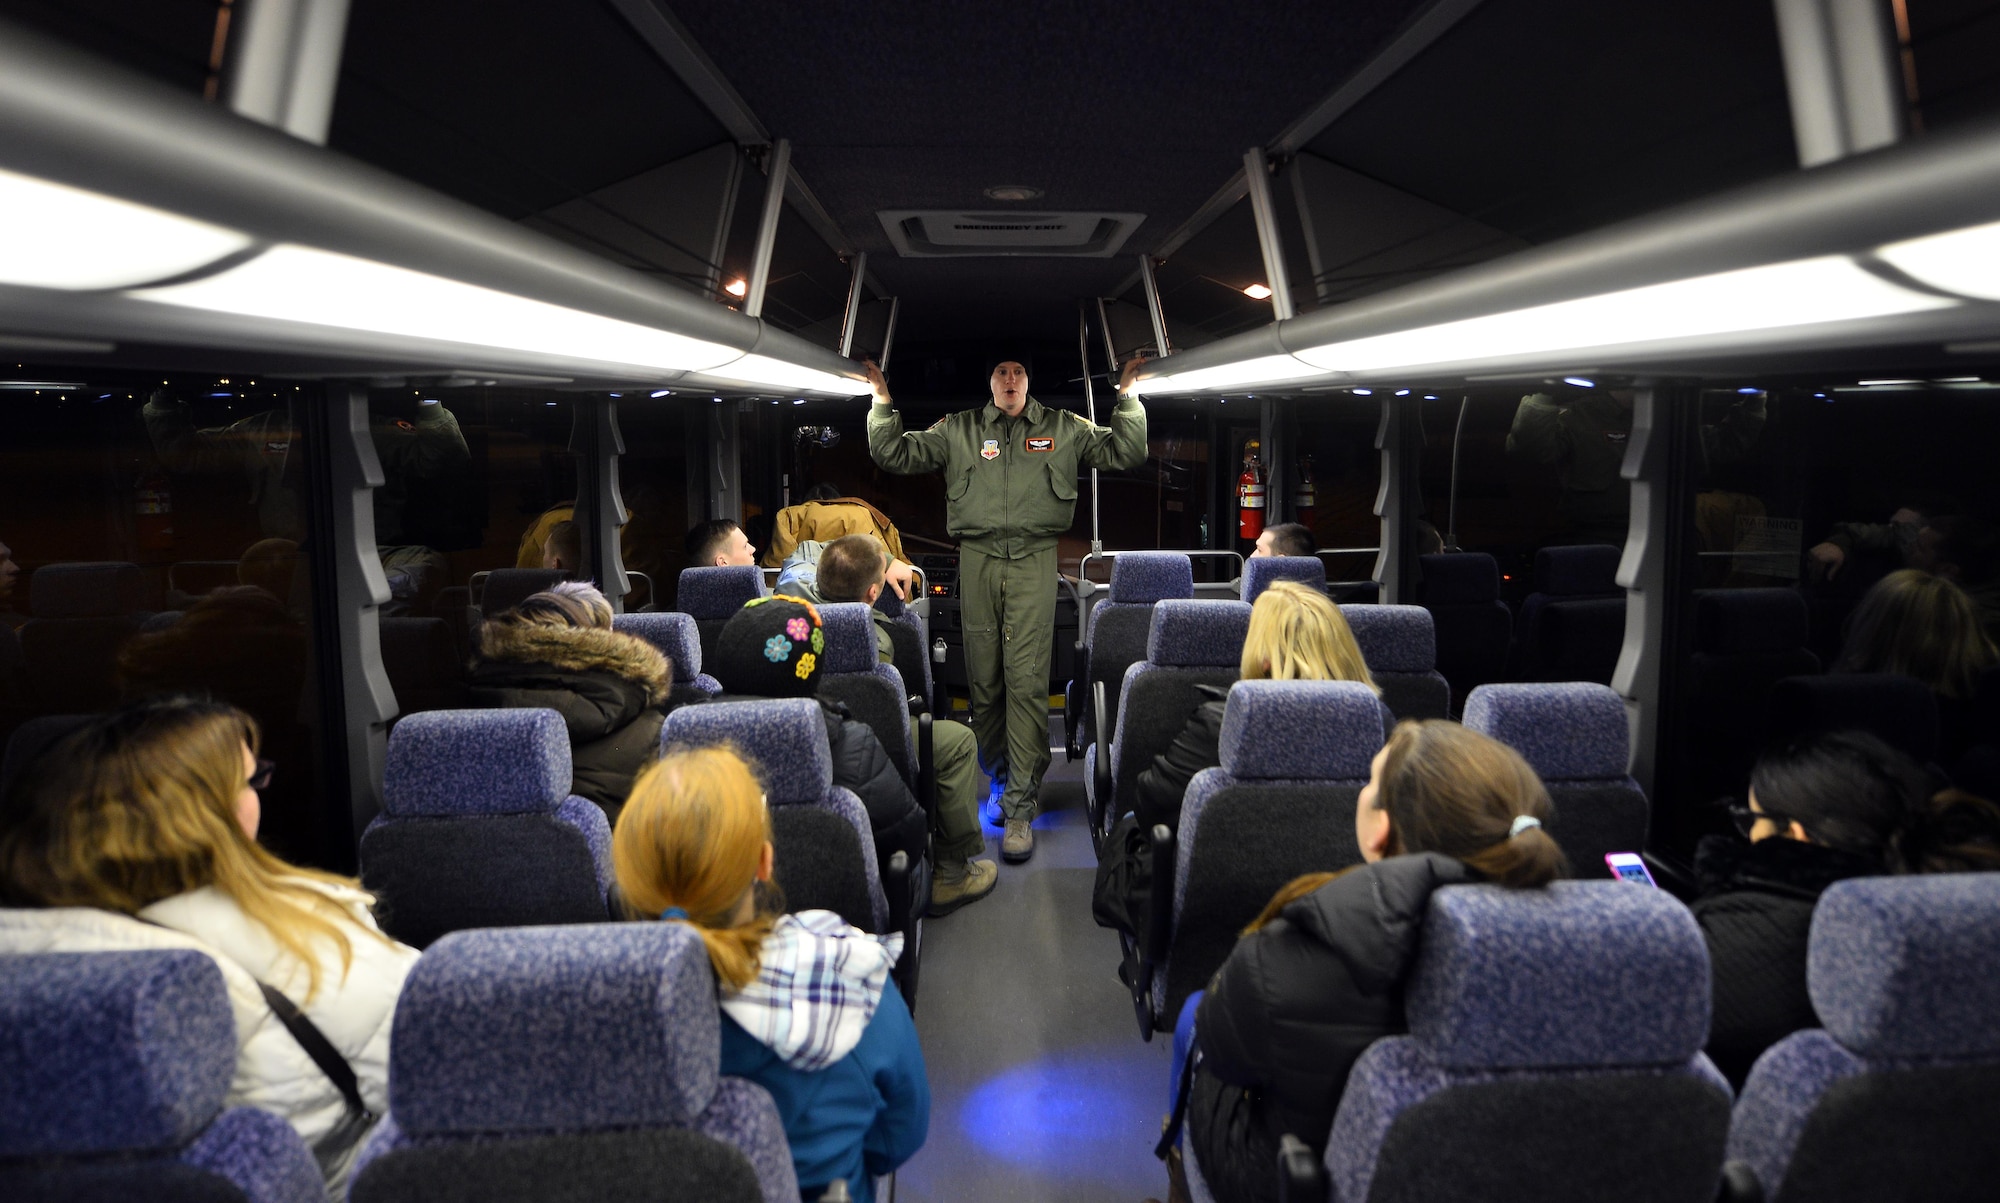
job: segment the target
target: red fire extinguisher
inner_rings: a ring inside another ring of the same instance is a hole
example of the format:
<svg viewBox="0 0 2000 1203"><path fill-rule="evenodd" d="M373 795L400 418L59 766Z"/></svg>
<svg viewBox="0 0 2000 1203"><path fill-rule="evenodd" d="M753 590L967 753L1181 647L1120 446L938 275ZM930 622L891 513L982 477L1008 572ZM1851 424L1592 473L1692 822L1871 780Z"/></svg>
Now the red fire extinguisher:
<svg viewBox="0 0 2000 1203"><path fill-rule="evenodd" d="M167 551L173 547L174 537L170 480L164 469L156 464L141 474L136 484L134 498L135 531L138 547L144 551Z"/></svg>
<svg viewBox="0 0 2000 1203"><path fill-rule="evenodd" d="M1298 480L1293 493L1294 521L1309 527L1313 524L1316 512L1316 488L1310 456L1300 456L1298 463Z"/></svg>
<svg viewBox="0 0 2000 1203"><path fill-rule="evenodd" d="M1265 528L1266 491L1263 469L1258 457L1261 445L1259 439L1246 442L1242 471L1239 477L1237 490L1239 513L1239 538L1253 542L1261 536Z"/></svg>

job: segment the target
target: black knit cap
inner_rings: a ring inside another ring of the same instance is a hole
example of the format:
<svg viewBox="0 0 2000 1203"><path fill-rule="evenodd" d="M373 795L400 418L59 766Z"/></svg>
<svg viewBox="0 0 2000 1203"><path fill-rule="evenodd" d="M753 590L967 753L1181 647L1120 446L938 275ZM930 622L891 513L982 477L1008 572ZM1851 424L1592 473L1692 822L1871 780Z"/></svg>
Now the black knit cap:
<svg viewBox="0 0 2000 1203"><path fill-rule="evenodd" d="M1000 355L989 359L987 365L987 375L989 379L994 371L1003 363L1010 362L1020 363L1032 379L1034 372L1032 359L1026 356Z"/></svg>
<svg viewBox="0 0 2000 1203"><path fill-rule="evenodd" d="M728 693L777 698L812 696L815 692L823 658L825 637L817 607L795 597L776 595L750 601L726 623L716 639L712 657L705 659L704 669L716 678Z"/></svg>

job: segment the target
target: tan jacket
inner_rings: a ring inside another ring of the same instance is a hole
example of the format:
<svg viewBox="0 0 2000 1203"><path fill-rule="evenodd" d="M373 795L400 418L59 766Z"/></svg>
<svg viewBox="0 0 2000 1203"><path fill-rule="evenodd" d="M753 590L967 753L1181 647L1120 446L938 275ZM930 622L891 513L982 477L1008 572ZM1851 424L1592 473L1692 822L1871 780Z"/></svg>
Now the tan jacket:
<svg viewBox="0 0 2000 1203"><path fill-rule="evenodd" d="M859 498L845 497L824 502L812 501L783 508L777 513L771 543L761 559L765 567L780 567L800 543L808 541L829 542L850 534L863 533L874 535L883 541L892 557L908 563L897 529L892 521L878 509Z"/></svg>

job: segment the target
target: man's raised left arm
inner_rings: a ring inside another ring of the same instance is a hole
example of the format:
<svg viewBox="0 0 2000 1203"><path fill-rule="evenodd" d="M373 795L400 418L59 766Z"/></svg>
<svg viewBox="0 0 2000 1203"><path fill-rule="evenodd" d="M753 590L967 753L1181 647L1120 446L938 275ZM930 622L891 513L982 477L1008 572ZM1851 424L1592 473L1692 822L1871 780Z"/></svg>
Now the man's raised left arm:
<svg viewBox="0 0 2000 1203"><path fill-rule="evenodd" d="M1087 425L1088 434L1081 459L1085 466L1106 470L1126 470L1138 467L1144 461L1147 450L1147 414L1138 397L1129 391L1134 377L1145 361L1137 357L1125 364L1119 383L1116 404L1105 426Z"/></svg>

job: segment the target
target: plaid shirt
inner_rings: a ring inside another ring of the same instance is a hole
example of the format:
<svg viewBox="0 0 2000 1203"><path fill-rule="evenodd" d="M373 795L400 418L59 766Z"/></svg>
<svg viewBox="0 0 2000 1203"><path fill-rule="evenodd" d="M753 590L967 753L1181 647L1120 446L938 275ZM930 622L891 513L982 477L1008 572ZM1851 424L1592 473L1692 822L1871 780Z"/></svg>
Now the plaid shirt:
<svg viewBox="0 0 2000 1203"><path fill-rule="evenodd" d="M758 976L741 991L722 995L721 1007L748 1035L770 1048L795 1069L808 1072L823 1070L841 1059L858 1044L879 1003L890 970L902 951L901 932L879 937L852 927L831 911L812 910L781 916L761 947Z"/></svg>

